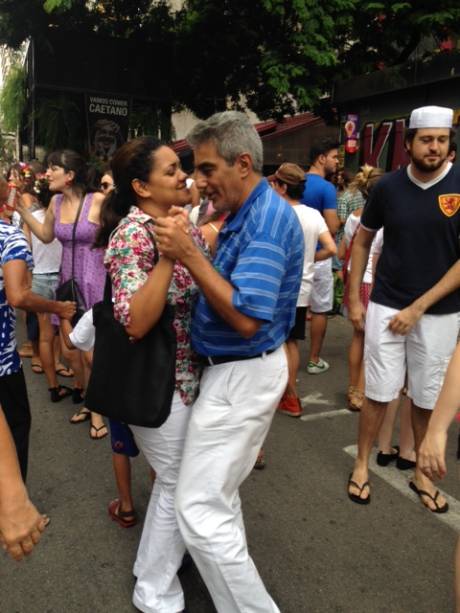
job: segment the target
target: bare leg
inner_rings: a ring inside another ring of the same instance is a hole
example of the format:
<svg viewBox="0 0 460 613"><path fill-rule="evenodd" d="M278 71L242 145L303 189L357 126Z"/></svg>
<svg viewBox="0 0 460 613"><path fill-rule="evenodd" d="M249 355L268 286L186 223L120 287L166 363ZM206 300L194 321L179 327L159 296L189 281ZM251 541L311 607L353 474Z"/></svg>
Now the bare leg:
<svg viewBox="0 0 460 613"><path fill-rule="evenodd" d="M359 331L354 330L349 349L348 359L349 367L349 385L357 388L363 391L364 387L362 386L363 380L363 365L364 343L364 333Z"/></svg>
<svg viewBox="0 0 460 613"><path fill-rule="evenodd" d="M400 409L400 454L399 452L400 457L408 460L415 461L416 459L414 433L412 424L411 409L411 401L407 396L403 395L401 400Z"/></svg>
<svg viewBox="0 0 460 613"><path fill-rule="evenodd" d="M351 479L360 486L368 480L368 466L370 454L375 440L382 423L388 403L379 402L365 398L364 404L359 417L358 453ZM350 485L348 492L359 495L360 493L357 487ZM369 495L369 490L367 487L361 494L361 499L366 499Z"/></svg>
<svg viewBox="0 0 460 613"><path fill-rule="evenodd" d="M75 375L74 386L80 389L84 388L84 381L85 383L83 364L82 359L82 355L80 351L75 349L71 350L68 349L65 344L62 336L62 332L60 330L61 344L61 354L66 360L70 365Z"/></svg>
<svg viewBox="0 0 460 613"><path fill-rule="evenodd" d="M321 349L322 349L323 342L327 328L327 315L322 313L320 314L312 312L312 316L310 326L310 352L309 361L316 363L319 361Z"/></svg>
<svg viewBox="0 0 460 613"><path fill-rule="evenodd" d="M44 313L37 314L39 325L40 334L39 349L41 363L46 376L49 388L54 388L58 386L57 376L55 370L54 347L54 331L48 314Z"/></svg>
<svg viewBox="0 0 460 613"><path fill-rule="evenodd" d="M383 421L378 434L378 448L382 453L387 454L395 453L396 451L392 445L392 439L395 421L399 404L399 397L388 404Z"/></svg>
<svg viewBox="0 0 460 613"><path fill-rule="evenodd" d="M286 344L287 350L288 364L289 374L288 383L285 395L290 396L297 396L296 383L297 376L300 362L300 358L297 340L293 339L289 339Z"/></svg>
<svg viewBox="0 0 460 613"><path fill-rule="evenodd" d="M108 431L106 427L103 419L101 415L95 412L91 412L90 427L90 436L97 439L105 437L108 433ZM89 379L91 371L92 361L92 357L93 351L83 352L84 380L84 385L86 390Z"/></svg>
<svg viewBox="0 0 460 613"><path fill-rule="evenodd" d="M432 411L417 407L412 401L412 420L415 442L415 449L417 453L426 432L428 424ZM417 465L416 467L413 481L418 488L427 492L432 495L436 493L436 488L431 480L423 474L419 467ZM423 503L432 510L436 508L436 506L432 500L427 496L423 496ZM437 500L438 507L441 507L445 505L446 501L444 497L440 495Z"/></svg>
<svg viewBox="0 0 460 613"><path fill-rule="evenodd" d="M117 486L120 503L120 511L132 511L134 508L131 489L131 465L129 457L123 454L113 453L112 456L113 469Z"/></svg>

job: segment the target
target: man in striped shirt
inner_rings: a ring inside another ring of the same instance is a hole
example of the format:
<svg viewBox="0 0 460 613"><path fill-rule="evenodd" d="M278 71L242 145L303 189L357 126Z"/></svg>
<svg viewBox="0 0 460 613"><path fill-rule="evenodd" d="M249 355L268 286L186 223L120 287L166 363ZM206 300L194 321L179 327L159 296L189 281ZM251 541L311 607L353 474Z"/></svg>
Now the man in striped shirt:
<svg viewBox="0 0 460 613"><path fill-rule="evenodd" d="M218 611L280 612L266 590L248 553L238 490L250 472L270 426L276 408L286 387L288 375L286 354L283 346L293 325L303 266L303 235L294 210L262 179L262 141L244 113L224 112L215 115L195 127L188 138L194 150L197 184L212 202L216 210L231 213L220 233L215 260L210 263L172 218L157 220L159 247L166 255L177 258L188 268L202 292L193 320L192 339L194 349L201 355L205 366L198 398L192 410L176 497L179 525L187 547L202 575Z"/></svg>

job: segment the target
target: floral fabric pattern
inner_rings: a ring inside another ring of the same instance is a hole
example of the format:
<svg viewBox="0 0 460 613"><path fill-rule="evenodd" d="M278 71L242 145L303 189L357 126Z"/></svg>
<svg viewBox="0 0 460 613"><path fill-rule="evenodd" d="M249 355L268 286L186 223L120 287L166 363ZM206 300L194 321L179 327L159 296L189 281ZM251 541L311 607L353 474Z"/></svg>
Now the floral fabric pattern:
<svg viewBox="0 0 460 613"><path fill-rule="evenodd" d="M154 223L151 217L143 213L138 207L132 206L129 213L120 223L112 235L105 255L104 262L112 281L112 294L114 302L114 314L116 319L126 326L130 321L130 302L134 293L143 286L154 267L157 254L152 238L154 231ZM192 351L190 335L192 308L198 296L198 288L189 272L180 262L176 261L170 286L168 291L167 302L175 307L174 326L177 340L176 363L176 387L185 405L192 404L197 394L201 369L196 356ZM191 226L192 237L200 248L206 252L207 248L199 229Z"/></svg>

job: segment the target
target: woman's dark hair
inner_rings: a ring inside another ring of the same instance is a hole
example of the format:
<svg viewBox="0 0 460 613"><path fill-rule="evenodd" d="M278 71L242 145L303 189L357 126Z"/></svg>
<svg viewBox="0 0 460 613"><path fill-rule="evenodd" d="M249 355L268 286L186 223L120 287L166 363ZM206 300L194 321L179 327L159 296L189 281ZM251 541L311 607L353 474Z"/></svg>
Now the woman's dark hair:
<svg viewBox="0 0 460 613"><path fill-rule="evenodd" d="M101 210L101 221L94 247L106 247L111 234L121 220L128 214L130 207L137 204L137 196L132 186L132 181L136 179L147 182L153 165L153 153L164 144L153 137L146 136L134 139L123 144L115 153L110 164L116 188L107 195L103 202Z"/></svg>
<svg viewBox="0 0 460 613"><path fill-rule="evenodd" d="M67 172L74 171L75 178L72 186L75 190L80 191L83 195L88 192L87 173L87 164L83 157L75 151L67 149L53 151L47 157L47 162L48 166L57 166L62 168Z"/></svg>

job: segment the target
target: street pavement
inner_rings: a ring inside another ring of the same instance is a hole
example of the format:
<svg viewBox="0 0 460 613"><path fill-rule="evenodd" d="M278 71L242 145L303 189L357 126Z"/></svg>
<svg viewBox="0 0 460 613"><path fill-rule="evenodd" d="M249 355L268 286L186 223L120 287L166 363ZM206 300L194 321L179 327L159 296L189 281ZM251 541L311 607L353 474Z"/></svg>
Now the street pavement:
<svg viewBox="0 0 460 613"><path fill-rule="evenodd" d="M330 320L323 356L332 366L326 374L311 376L301 367L299 390L305 404L305 415L318 417L305 421L277 414L265 445L268 466L262 471L253 471L241 490L250 551L270 593L283 613L450 613L453 609L453 551L459 526L458 503L460 492L455 455L457 426L453 426L449 441L449 474L440 487L455 499L449 525L422 507L405 483L411 476L390 467L371 473L372 501L369 506L361 507L348 501L345 485L353 463L351 446L356 445L357 415L344 411L347 380L345 351L350 337L350 326L341 316ZM53 519L40 545L29 559L18 564L0 555L0 613L129 613L136 611L130 603L134 580L131 571L142 526L124 530L107 517L107 504L116 494L112 473L109 438L98 442L89 439L87 423L77 426L67 423L74 409L69 398L58 404L50 404L44 377L30 371L30 360L24 362L33 415L28 486L33 502ZM215 609L197 571L192 566L181 576L189 613L212 613ZM140 457L133 464L133 489L137 510L142 517L149 497L149 480L146 462ZM302 349L302 365L306 365L307 340Z"/></svg>

